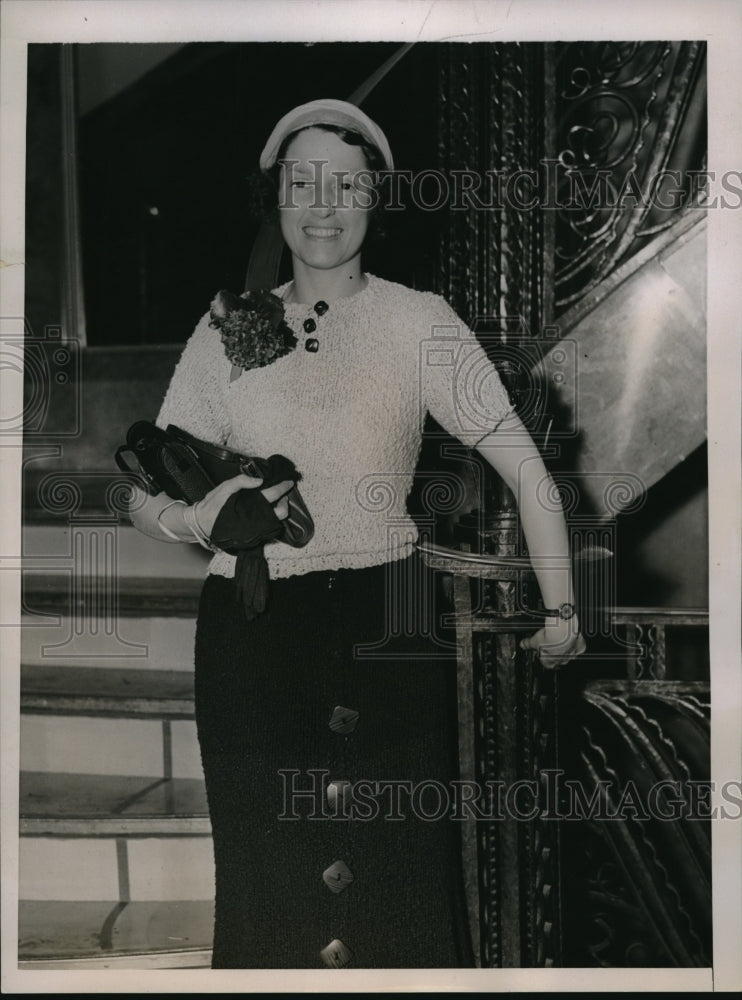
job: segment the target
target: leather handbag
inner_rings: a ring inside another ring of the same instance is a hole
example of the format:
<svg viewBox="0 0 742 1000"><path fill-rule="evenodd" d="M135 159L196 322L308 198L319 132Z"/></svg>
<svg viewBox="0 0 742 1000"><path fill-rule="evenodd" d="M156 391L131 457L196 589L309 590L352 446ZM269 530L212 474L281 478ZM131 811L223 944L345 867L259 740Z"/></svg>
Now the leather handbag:
<svg viewBox="0 0 742 1000"><path fill-rule="evenodd" d="M172 424L165 431L149 421L137 421L128 430L125 444L118 448L115 454L116 463L122 471L136 476L152 496L164 491L169 496L193 504L220 483L242 473L264 480L266 485L285 479L299 479L300 475L288 460L278 454L266 459L244 455L230 449L201 440ZM289 512L276 539L295 547L304 547L314 535L314 523L296 484L287 495ZM124 457L128 453L133 454L138 467L133 470Z"/></svg>

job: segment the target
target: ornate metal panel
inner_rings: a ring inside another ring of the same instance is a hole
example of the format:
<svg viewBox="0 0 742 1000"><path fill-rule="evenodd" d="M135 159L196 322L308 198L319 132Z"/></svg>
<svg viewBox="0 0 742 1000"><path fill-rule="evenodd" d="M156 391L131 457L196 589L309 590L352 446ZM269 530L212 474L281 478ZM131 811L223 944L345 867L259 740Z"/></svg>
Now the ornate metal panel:
<svg viewBox="0 0 742 1000"><path fill-rule="evenodd" d="M439 154L443 171L474 172L491 198L497 177L507 178L538 161L544 145L545 72L550 50L540 45L509 44L444 46L441 57L439 101ZM440 290L471 325L506 343L514 327L520 335L541 328L545 304L544 246L548 215L523 211L505 198L496 211L473 203L452 212L441 250ZM481 818L465 843L478 857L477 884L469 879L470 909L476 916L479 957L482 966L547 965L559 960L557 891L549 866L557 853L551 830L516 818ZM473 677L475 734L473 772L480 789L495 781L512 788L518 781L536 779L544 761L544 749L554 752L553 693L545 684L540 666L524 659L513 632L498 630L493 633L473 633L471 645ZM490 482L480 509L473 515L480 532L473 544L497 556L518 556L521 546L513 497L502 483ZM507 619L517 611L518 595L512 574L488 580L474 599Z"/></svg>
<svg viewBox="0 0 742 1000"><path fill-rule="evenodd" d="M461 199L461 204L449 213L449 224L443 236L440 258L439 290L462 316L473 323L478 319L506 333L508 320L521 319L529 330L539 331L548 299L548 257L543 253L551 214L523 210L498 186L538 163L545 145L545 132L549 127L545 81L552 48L534 44L442 45L439 79L439 162L445 172L473 172L481 186L478 198Z"/></svg>
<svg viewBox="0 0 742 1000"><path fill-rule="evenodd" d="M441 246L439 288L462 316L506 344L515 325L520 336L537 338L557 320L562 334L594 305L622 267L621 280L658 233L673 239L683 214L698 211L691 170L704 167L703 44L649 42L581 45L452 45L442 47L439 95L441 169L502 178L534 170L537 194L550 209L559 207L565 182L584 194L606 176L615 190L635 197L555 211L528 211L507 196L488 210L472 203L451 211ZM700 824L643 827L626 822L602 823L589 816L575 831L539 808L531 819L509 815L485 816L466 828L464 838L471 917L482 966L705 964L709 951L706 832ZM479 573L459 567L455 588L462 652L459 692L464 730L461 741L462 771L482 785L536 782L539 805L549 801L548 778L567 762L584 791L602 790L607 773L618 790L651 765L660 781L691 773L670 717L693 726L699 741L694 773L703 775L703 696L667 686L649 702L633 688L582 690L572 674L568 684L519 653L515 624L521 596L513 573ZM500 482L488 482L478 508L457 526L460 546L505 558L524 555L513 498ZM631 677L651 677L653 684L666 685L665 620L645 621L638 615L629 636ZM681 168L686 195L668 211L647 196L660 171ZM574 745L573 710L584 720L585 753L571 763L559 739L559 718L570 723L570 747ZM604 676L615 676L616 660L607 657ZM571 879L567 887L561 869L567 865ZM572 831L565 850L565 828Z"/></svg>
<svg viewBox="0 0 742 1000"><path fill-rule="evenodd" d="M635 255L650 239L676 223L681 214L697 215L705 162L704 44L700 42L643 42L567 43L557 47L556 92L558 123L554 149L547 151L553 168L557 212L555 281L556 313L561 316L603 282L620 264Z"/></svg>
<svg viewBox="0 0 742 1000"><path fill-rule="evenodd" d="M709 702L707 685L701 682L644 681L596 682L586 685L578 718L582 733L580 779L596 798L590 814L576 831L582 865L574 870L575 912L579 914L579 934L573 934L571 949L573 964L626 966L702 966L711 964L710 824L706 792L709 786Z"/></svg>

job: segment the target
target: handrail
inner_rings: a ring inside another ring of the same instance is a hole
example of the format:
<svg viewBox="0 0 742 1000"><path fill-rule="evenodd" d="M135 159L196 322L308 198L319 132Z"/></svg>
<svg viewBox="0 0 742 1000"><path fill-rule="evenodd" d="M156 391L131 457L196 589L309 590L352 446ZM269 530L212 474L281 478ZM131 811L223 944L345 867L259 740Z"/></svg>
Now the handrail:
<svg viewBox="0 0 742 1000"><path fill-rule="evenodd" d="M196 613L203 577L118 577L115 596L118 613L126 616L150 613L169 616L189 616ZM429 568L447 572L456 576L483 579L522 579L521 573L532 574L529 557L470 553L427 542L420 542L417 548ZM24 606L24 612L30 615L71 612L72 595L70 574L66 573L40 575L28 572L24 577L23 594L30 607ZM618 606L607 612L615 625L707 625L710 620L708 608ZM77 607L95 606L100 589L94 577L76 580L74 601ZM516 613L501 615L503 626L519 627L533 622L525 608ZM611 557L610 550L590 547L576 554L575 560L597 560ZM480 614L471 617L471 625L484 625L490 630L494 624L494 612ZM534 609L530 615L539 615Z"/></svg>
<svg viewBox="0 0 742 1000"><path fill-rule="evenodd" d="M471 552L426 541L417 542L416 548L430 568L462 575L475 575L481 578L510 579L522 578L521 574L533 575L533 560L527 556L503 555ZM573 555L573 561L582 563L600 562L613 557L613 553L607 548L600 546L587 546Z"/></svg>
<svg viewBox="0 0 742 1000"><path fill-rule="evenodd" d="M659 607L643 607L622 606L614 608L610 615L614 624L638 625L643 624L674 625L680 624L697 625L706 625L709 621L709 610L705 608Z"/></svg>
<svg viewBox="0 0 742 1000"><path fill-rule="evenodd" d="M531 566L531 559L526 556L503 556L486 553L474 553L463 550L426 541L418 541L416 545L417 550L425 556L430 556L442 558L449 558L456 562L461 560L495 566L504 565ZM590 545L580 550L572 557L578 561L589 562L600 561L613 557L613 553L605 547Z"/></svg>

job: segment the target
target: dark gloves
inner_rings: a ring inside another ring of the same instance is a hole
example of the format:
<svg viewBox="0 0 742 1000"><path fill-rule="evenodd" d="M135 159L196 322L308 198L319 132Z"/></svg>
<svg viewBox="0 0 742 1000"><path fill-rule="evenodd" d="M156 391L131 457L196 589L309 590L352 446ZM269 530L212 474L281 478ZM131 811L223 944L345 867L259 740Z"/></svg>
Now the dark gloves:
<svg viewBox="0 0 742 1000"><path fill-rule="evenodd" d="M267 604L269 577L268 568L262 545L252 549L244 550L238 553L235 569L235 584L237 601L242 605L247 620L251 621L264 611Z"/></svg>
<svg viewBox="0 0 742 1000"><path fill-rule="evenodd" d="M232 494L223 505L213 525L210 540L213 545L234 555L276 538L283 532L283 522L276 516L273 505L263 495L262 490L284 481L296 481L301 477L291 461L280 455L274 455L259 463L253 461L255 468L251 468L248 474L262 476L263 482L259 487L242 489Z"/></svg>
<svg viewBox="0 0 742 1000"><path fill-rule="evenodd" d="M242 489L231 495L223 505L214 523L210 538L212 544L236 557L235 580L237 595L243 606L247 619L252 620L266 608L268 587L268 570L263 550L264 543L280 538L284 531L284 522L277 517L273 505L263 495L262 490L283 481L290 480L297 481L300 477L292 462L279 454L260 462L258 473L264 478L260 487Z"/></svg>
<svg viewBox="0 0 742 1000"><path fill-rule="evenodd" d="M279 536L283 529L282 521L277 517L273 505L264 497L261 486L251 489L241 489L231 495L224 504L218 514L211 532L210 540L213 545L236 556L241 551L258 546Z"/></svg>

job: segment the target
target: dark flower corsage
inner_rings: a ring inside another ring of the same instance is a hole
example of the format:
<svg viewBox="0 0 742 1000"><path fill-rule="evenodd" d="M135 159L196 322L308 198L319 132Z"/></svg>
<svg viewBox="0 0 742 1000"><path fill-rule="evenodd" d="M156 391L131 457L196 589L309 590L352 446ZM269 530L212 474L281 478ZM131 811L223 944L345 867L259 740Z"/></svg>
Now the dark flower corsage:
<svg viewBox="0 0 742 1000"><path fill-rule="evenodd" d="M210 325L219 330L226 354L233 366L229 381L234 381L245 370L268 365L280 357L286 355L297 346L297 338L284 320L284 305L281 299L269 291L248 292L240 296L226 290L220 290L211 304Z"/></svg>

